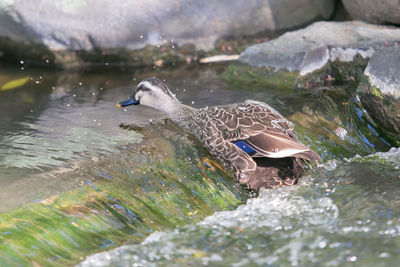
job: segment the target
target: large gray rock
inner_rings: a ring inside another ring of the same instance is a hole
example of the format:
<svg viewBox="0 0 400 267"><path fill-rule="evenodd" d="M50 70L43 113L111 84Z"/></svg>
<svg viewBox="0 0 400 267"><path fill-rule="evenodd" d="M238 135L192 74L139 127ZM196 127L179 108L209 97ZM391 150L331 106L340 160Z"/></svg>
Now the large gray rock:
<svg viewBox="0 0 400 267"><path fill-rule="evenodd" d="M276 39L271 41L249 47L240 56L239 61L247 64L251 66L272 68L275 70L287 70L291 72L297 72L302 76L309 74L326 66L328 63L337 61L344 62L352 62L357 55L364 59L370 58L376 50L396 42L400 41L400 29L386 28L361 22L356 21L352 22L317 22L304 29L287 33Z"/></svg>
<svg viewBox="0 0 400 267"><path fill-rule="evenodd" d="M400 144L400 47L398 45L378 51L372 56L364 73L364 78L360 84L358 91L361 97L360 98L363 104L370 114L372 118L376 121L395 138L398 144Z"/></svg>
<svg viewBox="0 0 400 267"><path fill-rule="evenodd" d="M97 49L120 49L137 50L149 45L160 45L172 42L179 45L192 44L198 49L211 49L217 39L224 37L250 35L263 31L277 31L300 26L311 22L317 19L326 19L330 17L334 9L334 0L258 0L252 1L230 0L211 1L183 0L173 1L151 0L144 1L138 0L127 1L123 0L37 0L33 1L15 0L0 0L0 51L2 47L2 42L9 41L14 45L21 43L28 44L42 44L51 51L76 50L91 51Z"/></svg>
<svg viewBox="0 0 400 267"><path fill-rule="evenodd" d="M371 85L379 89L380 93L386 96L391 97L397 100L400 98L400 49L398 44L394 46L386 49L383 49L376 52L370 60L364 73L369 79Z"/></svg>
<svg viewBox="0 0 400 267"><path fill-rule="evenodd" d="M343 3L346 9L351 15L354 19L358 19L374 23L385 23L400 24L400 0L382 0L378 1L364 0L342 0Z"/></svg>

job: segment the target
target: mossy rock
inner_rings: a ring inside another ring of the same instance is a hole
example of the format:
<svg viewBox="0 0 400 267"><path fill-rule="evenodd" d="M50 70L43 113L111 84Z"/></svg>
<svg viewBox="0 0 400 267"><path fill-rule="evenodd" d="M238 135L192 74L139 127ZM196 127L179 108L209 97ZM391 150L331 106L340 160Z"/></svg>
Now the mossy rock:
<svg viewBox="0 0 400 267"><path fill-rule="evenodd" d="M281 89L281 90L291 92L297 87L300 81L298 72L290 72L285 70L281 70L275 71L274 69L258 67L252 67L248 65L239 63L235 63L230 65L229 65L222 75L222 78L232 85L244 85L249 86L248 89L255 87L258 89L261 87Z"/></svg>
<svg viewBox="0 0 400 267"><path fill-rule="evenodd" d="M370 115L374 121L378 123L381 131L385 132L386 135L390 137L392 143L396 146L400 146L400 99L396 99L395 97L382 93L378 87L372 85L367 76L364 76L358 87L357 91L360 97L361 102Z"/></svg>

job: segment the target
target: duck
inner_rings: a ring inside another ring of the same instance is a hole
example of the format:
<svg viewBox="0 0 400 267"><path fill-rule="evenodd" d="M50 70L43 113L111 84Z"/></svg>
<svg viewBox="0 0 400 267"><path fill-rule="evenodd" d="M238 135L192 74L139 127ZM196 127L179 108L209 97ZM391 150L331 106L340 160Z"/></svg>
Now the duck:
<svg viewBox="0 0 400 267"><path fill-rule="evenodd" d="M155 77L151 77L140 82L130 97L118 103L116 107L124 107L132 105L143 105L154 108L165 113L170 119L196 136L214 157L221 161L235 176L239 183L246 186L249 190L257 192L262 188L273 188L292 185L297 183L306 166L312 162L318 162L322 159L317 153L299 141L294 131L293 123L286 119L275 109L269 105L260 101L248 100L241 103L199 108L195 108L181 103L170 90L164 81Z"/></svg>

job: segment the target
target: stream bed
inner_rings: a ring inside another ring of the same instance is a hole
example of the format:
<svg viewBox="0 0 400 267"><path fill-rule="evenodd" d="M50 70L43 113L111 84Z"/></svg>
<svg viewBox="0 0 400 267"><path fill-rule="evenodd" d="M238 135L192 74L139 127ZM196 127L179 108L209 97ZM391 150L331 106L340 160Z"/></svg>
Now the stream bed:
<svg viewBox="0 0 400 267"><path fill-rule="evenodd" d="M310 89L281 90L248 83L232 83L221 78L225 65L204 66L189 65L168 69L151 69L136 71L58 72L30 69L0 68L0 87L8 83L12 89L0 90L0 265L31 265L50 266L79 264L85 266L196 266L209 264L224 266L249 266L282 265L317 266L323 263L330 266L359 264L373 266L395 265L400 259L400 162L400 151L396 149L368 116L355 93L356 84L352 82L326 85ZM263 101L273 106L295 124L295 130L302 142L310 146L323 157L324 165L309 169L299 184L293 187L261 191L258 197L250 198L248 192L234 180L191 134L180 129L160 112L141 106L116 109L115 104L129 96L139 81L150 76L156 76L165 80L177 97L186 104L198 107L240 102L249 99Z"/></svg>

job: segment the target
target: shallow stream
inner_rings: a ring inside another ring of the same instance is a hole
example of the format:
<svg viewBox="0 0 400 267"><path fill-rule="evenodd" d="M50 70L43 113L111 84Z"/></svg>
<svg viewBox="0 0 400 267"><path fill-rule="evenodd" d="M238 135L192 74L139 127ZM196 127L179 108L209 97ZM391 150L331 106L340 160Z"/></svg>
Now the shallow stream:
<svg viewBox="0 0 400 267"><path fill-rule="evenodd" d="M326 85L312 89L279 90L245 83L237 84L225 81L220 77L226 65L206 66L187 65L167 70L150 69L133 72L55 72L30 69L0 68L0 87L11 82L11 89L0 90L0 223L0 265L14 264L69 265L81 262L81 266L177 266L195 266L212 263L216 265L237 266L294 265L307 266L323 264L335 266L357 263L373 266L395 265L400 259L400 164L400 151L391 147L390 142L369 118L357 98L354 83ZM140 80L155 75L164 79L178 98L186 104L198 107L239 102L248 99L263 101L273 106L294 123L296 132L302 141L320 153L325 165L308 170L299 185L288 188L262 191L257 198L249 198L248 193L207 152L193 136L177 127L158 111L141 106L116 109L115 104L128 96Z"/></svg>

